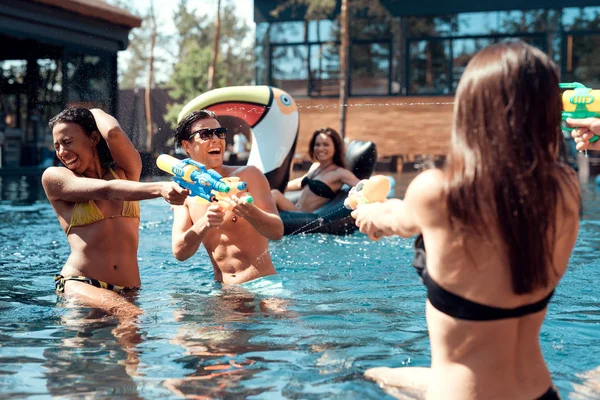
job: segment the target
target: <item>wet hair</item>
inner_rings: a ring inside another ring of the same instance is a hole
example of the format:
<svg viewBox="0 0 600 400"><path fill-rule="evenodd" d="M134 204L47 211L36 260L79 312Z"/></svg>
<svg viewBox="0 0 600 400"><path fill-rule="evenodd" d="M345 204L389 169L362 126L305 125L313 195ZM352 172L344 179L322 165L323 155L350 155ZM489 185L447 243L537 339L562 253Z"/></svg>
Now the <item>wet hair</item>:
<svg viewBox="0 0 600 400"><path fill-rule="evenodd" d="M314 132L309 144L309 155L313 161L314 159L314 148L316 140L319 135L325 135L331 138L333 142L334 146L334 150L333 163L343 168L346 168L344 157L345 155L344 144L338 132L331 128L326 127L317 130Z"/></svg>
<svg viewBox="0 0 600 400"><path fill-rule="evenodd" d="M451 145L444 170L448 212L453 226L490 238L495 225L505 246L510 265L513 291L517 294L523 294L548 285L548 265L553 266L552 253L556 231L556 212L561 194L560 182L568 182L568 168L557 168L559 144L562 139L560 127L562 104L558 85L559 79L555 65L543 52L523 42L515 41L494 44L477 53L469 63L458 85L455 102Z"/></svg>
<svg viewBox="0 0 600 400"><path fill-rule="evenodd" d="M76 107L70 107L63 110L49 121L49 127L51 132L58 123L73 123L79 125L89 138L94 132L100 133L93 115L89 109ZM107 170L114 164L114 160L111 154L106 141L99 133L99 140L96 146L100 163L105 170Z"/></svg>
<svg viewBox="0 0 600 400"><path fill-rule="evenodd" d="M180 121L175 131L175 146L180 147L183 140L189 140L190 132L192 125L197 121L205 119L217 119L216 114L210 110L202 109L203 110L193 111Z"/></svg>

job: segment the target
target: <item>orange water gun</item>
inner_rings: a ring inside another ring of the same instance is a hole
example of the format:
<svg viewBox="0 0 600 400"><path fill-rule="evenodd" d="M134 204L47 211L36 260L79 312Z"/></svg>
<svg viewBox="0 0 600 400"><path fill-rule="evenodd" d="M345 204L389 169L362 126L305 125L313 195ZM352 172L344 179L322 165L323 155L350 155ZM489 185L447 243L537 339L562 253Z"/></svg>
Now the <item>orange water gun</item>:
<svg viewBox="0 0 600 400"><path fill-rule="evenodd" d="M344 202L344 206L349 209L355 210L359 205L385 201L391 189L390 179L383 175L375 175L368 179L359 181L356 186L352 188Z"/></svg>
<svg viewBox="0 0 600 400"><path fill-rule="evenodd" d="M222 207L226 209L232 209L232 205L224 199L239 193L247 188L247 183L240 181L239 177L223 177L213 169L207 170L203 164L190 159L181 160L166 154L162 154L157 158L156 163L160 169L174 176L174 180L181 186L190 191L190 196L197 196L199 202L216 202ZM241 198L248 203L253 203L253 198L248 193Z"/></svg>

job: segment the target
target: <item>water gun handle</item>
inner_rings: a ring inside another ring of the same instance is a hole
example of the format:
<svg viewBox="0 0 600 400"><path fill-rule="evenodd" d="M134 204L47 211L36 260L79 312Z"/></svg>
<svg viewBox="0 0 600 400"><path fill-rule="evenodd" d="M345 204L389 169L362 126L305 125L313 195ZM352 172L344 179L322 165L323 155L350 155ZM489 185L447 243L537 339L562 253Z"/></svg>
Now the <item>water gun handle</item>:
<svg viewBox="0 0 600 400"><path fill-rule="evenodd" d="M564 122L569 118L577 119L590 118L600 118L600 90L593 90L578 82L560 83L559 86L562 89L567 89L562 94L563 111L561 117ZM600 140L600 136L595 135L589 140L590 144ZM567 131L571 131L575 128L566 125L562 128Z"/></svg>

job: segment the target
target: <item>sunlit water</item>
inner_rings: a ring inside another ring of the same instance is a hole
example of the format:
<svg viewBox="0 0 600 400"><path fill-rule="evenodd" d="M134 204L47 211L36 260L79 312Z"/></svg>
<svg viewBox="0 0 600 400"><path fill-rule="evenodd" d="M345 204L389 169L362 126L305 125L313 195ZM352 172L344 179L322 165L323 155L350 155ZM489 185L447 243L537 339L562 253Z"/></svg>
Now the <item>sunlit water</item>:
<svg viewBox="0 0 600 400"><path fill-rule="evenodd" d="M196 395L217 398L381 399L390 397L374 383L363 379L365 369L380 366L427 366L431 358L424 314L425 290L411 266L412 240L388 237L375 244L359 234L343 237L316 234L287 237L270 245L274 261L288 292L279 310L261 310L252 293L239 290L223 290L212 281L212 268L202 248L190 261L177 262L170 253L171 212L163 200L143 201L139 258L144 285L135 302L146 312L133 327L121 326L116 318L62 302L54 292L52 275L60 270L68 254L67 242L54 214L38 186L38 178L3 178L0 205L0 397L130 398L161 399ZM567 398L594 398L595 394L583 397L581 373L600 366L600 306L598 286L600 279L600 194L591 186L583 188L584 212L579 238L568 270L553 299L541 334L542 349L560 394ZM397 193L401 195L411 175L397 175Z"/></svg>

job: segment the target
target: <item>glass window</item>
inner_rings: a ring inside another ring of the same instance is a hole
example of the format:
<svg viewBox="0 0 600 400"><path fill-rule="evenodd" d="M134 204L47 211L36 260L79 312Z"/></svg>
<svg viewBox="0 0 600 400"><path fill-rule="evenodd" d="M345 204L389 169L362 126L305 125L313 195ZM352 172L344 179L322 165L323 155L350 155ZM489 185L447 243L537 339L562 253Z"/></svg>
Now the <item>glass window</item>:
<svg viewBox="0 0 600 400"><path fill-rule="evenodd" d="M456 15L449 15L445 16L412 17L407 17L407 28L409 37L438 36L450 35L455 30L456 22Z"/></svg>
<svg viewBox="0 0 600 400"><path fill-rule="evenodd" d="M269 85L268 79L269 45L269 40L268 42L270 25L269 23L261 23L256 25L256 38L254 52L255 79L257 85Z"/></svg>
<svg viewBox="0 0 600 400"><path fill-rule="evenodd" d="M322 44L310 45L310 75L309 96L330 96L339 94L339 45L336 43L326 43Z"/></svg>
<svg viewBox="0 0 600 400"><path fill-rule="evenodd" d="M517 37L507 37L498 39L499 42L508 41L520 40L529 44L547 53L548 43L548 39L546 35L541 35L536 35Z"/></svg>
<svg viewBox="0 0 600 400"><path fill-rule="evenodd" d="M2 60L0 64L0 132L7 128L24 128L27 112L27 107L26 96L19 96L26 91L24 85L27 72L27 60Z"/></svg>
<svg viewBox="0 0 600 400"><path fill-rule="evenodd" d="M373 95L377 94L382 95L388 94L389 90L390 44L386 42L382 43L358 44L353 44L351 50L351 95Z"/></svg>
<svg viewBox="0 0 600 400"><path fill-rule="evenodd" d="M350 25L350 36L352 40L382 40L391 38L391 28L389 19L384 19L360 18L358 19L352 19Z"/></svg>
<svg viewBox="0 0 600 400"><path fill-rule="evenodd" d="M586 7L582 8L563 8L562 19L563 25L565 30L571 30L575 31L580 30L600 30L600 7Z"/></svg>
<svg viewBox="0 0 600 400"><path fill-rule="evenodd" d="M290 21L288 22L272 23L270 29L270 39L271 43L298 43L304 41L305 21Z"/></svg>
<svg viewBox="0 0 600 400"><path fill-rule="evenodd" d="M409 94L448 94L450 90L449 61L450 40L422 40L422 41L409 41Z"/></svg>
<svg viewBox="0 0 600 400"><path fill-rule="evenodd" d="M308 94L308 48L304 45L278 45L272 47L272 59L271 64L273 85L286 91L292 96L296 95L305 96Z"/></svg>
<svg viewBox="0 0 600 400"><path fill-rule="evenodd" d="M455 34L458 35L477 35L495 33L497 30L498 17L496 12L480 12L476 13L463 13L458 15Z"/></svg>
<svg viewBox="0 0 600 400"><path fill-rule="evenodd" d="M339 28L337 25L337 21L327 20L314 20L309 22L308 39L311 42L336 41L339 35Z"/></svg>
<svg viewBox="0 0 600 400"><path fill-rule="evenodd" d="M85 107L99 107L109 111L112 103L111 95L112 91L112 80L113 68L110 57L103 57L95 55L69 53L65 55L65 68L66 72L65 81L68 105L77 105Z"/></svg>
<svg viewBox="0 0 600 400"><path fill-rule="evenodd" d="M2 85L6 84L10 85L15 84L23 84L26 75L27 67L27 60L2 60L0 63L0 79L2 79Z"/></svg>
<svg viewBox="0 0 600 400"><path fill-rule="evenodd" d="M488 39L454 39L452 42L452 52L453 56L452 65L452 90L455 91L458 85L458 83L468 63L476 53L488 45L493 44L494 40L490 38Z"/></svg>
<svg viewBox="0 0 600 400"><path fill-rule="evenodd" d="M556 10L529 10L525 11L503 11L498 13L498 31L501 32L510 34L524 32L545 32L548 28L549 22L553 21L558 25L558 16Z"/></svg>
<svg viewBox="0 0 600 400"><path fill-rule="evenodd" d="M597 61L600 60L600 34L594 35L566 35L565 40L567 41L566 50L565 70L561 80L565 82L579 82L584 84L589 87L596 88L600 87L600 63Z"/></svg>
<svg viewBox="0 0 600 400"><path fill-rule="evenodd" d="M49 140L50 131L47 122L62 110L62 104L63 100L62 91L63 84L62 75L62 60L44 59L37 60L39 74L38 99L38 122L38 134L42 135L46 134L45 138Z"/></svg>

